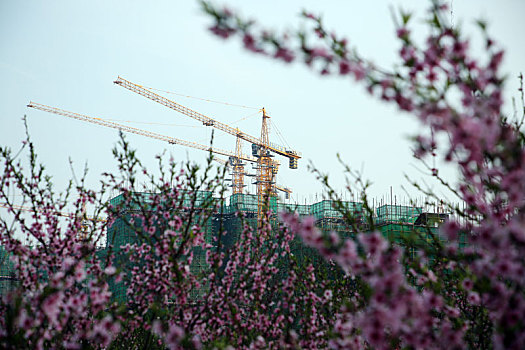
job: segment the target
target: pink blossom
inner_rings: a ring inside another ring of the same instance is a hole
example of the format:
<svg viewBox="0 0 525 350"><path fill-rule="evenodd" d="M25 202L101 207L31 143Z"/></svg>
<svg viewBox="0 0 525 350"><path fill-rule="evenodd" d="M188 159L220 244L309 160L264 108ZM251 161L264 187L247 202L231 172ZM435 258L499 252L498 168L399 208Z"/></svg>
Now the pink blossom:
<svg viewBox="0 0 525 350"><path fill-rule="evenodd" d="M19 314L18 319L18 323L17 321L18 327L19 327L26 331L31 330L29 329L33 326L34 320L30 317L29 317L25 309L22 309Z"/></svg>
<svg viewBox="0 0 525 350"><path fill-rule="evenodd" d="M343 60L339 62L339 72L341 75L345 75L349 73L350 73L351 69L349 61Z"/></svg>
<svg viewBox="0 0 525 350"><path fill-rule="evenodd" d="M288 63L292 62L295 58L295 57L294 53L290 50L282 47L279 47L276 51L274 55L275 58L280 59L281 59L287 63Z"/></svg>
<svg viewBox="0 0 525 350"><path fill-rule="evenodd" d="M98 322L95 323L95 325L89 335L89 336L96 344L100 344L101 346L106 347L110 344L113 339L120 331L120 324L112 320L111 316L108 315Z"/></svg>
<svg viewBox="0 0 525 350"><path fill-rule="evenodd" d="M303 12L303 15L307 18L315 20L318 18L312 13L310 12Z"/></svg>
<svg viewBox="0 0 525 350"><path fill-rule="evenodd" d="M315 47L308 51L312 59L314 59L318 57L326 60L329 61L332 59L332 55L326 48L320 47Z"/></svg>
<svg viewBox="0 0 525 350"><path fill-rule="evenodd" d="M376 255L382 252L388 248L388 244L384 238L382 237L381 233L376 231L377 232L373 232L365 234L360 234L359 238L362 244L366 247L368 252L373 255Z"/></svg>
<svg viewBox="0 0 525 350"><path fill-rule="evenodd" d="M209 28L210 31L217 36L222 37L220 38L226 39L231 35L235 33L235 30L231 28L227 28L218 26L213 26Z"/></svg>
<svg viewBox="0 0 525 350"><path fill-rule="evenodd" d="M324 294L324 298L327 300L330 300L331 299L333 294L331 290L325 290Z"/></svg>
<svg viewBox="0 0 525 350"><path fill-rule="evenodd" d="M104 273L108 274L106 275L111 275L115 274L116 270L117 269L113 266L109 266L104 269Z"/></svg>
<svg viewBox="0 0 525 350"><path fill-rule="evenodd" d="M474 305L478 305L480 302L480 297L478 293L472 291L468 293L468 298L467 298L469 302L470 303Z"/></svg>
<svg viewBox="0 0 525 350"><path fill-rule="evenodd" d="M173 325L170 325L167 333L165 337L165 341L168 348L173 349L177 349L181 341L184 337L185 333L183 329L177 325L175 324L171 324Z"/></svg>
<svg viewBox="0 0 525 350"><path fill-rule="evenodd" d="M397 29L396 33L398 37L403 39L407 38L410 32L409 31L406 27L402 27L398 29Z"/></svg>
<svg viewBox="0 0 525 350"><path fill-rule="evenodd" d="M264 51L261 48L257 47L256 42L254 38L251 34L247 33L245 33L245 34L243 37L243 43L246 49L247 49L253 52L260 53Z"/></svg>
<svg viewBox="0 0 525 350"><path fill-rule="evenodd" d="M180 228L182 224L182 220L178 216L174 216L172 220L170 220L168 224L175 230L181 229Z"/></svg>
<svg viewBox="0 0 525 350"><path fill-rule="evenodd" d="M58 292L50 295L46 298L42 304L42 310L49 320L52 325L58 325L58 317L61 311L62 302L64 297L62 292Z"/></svg>

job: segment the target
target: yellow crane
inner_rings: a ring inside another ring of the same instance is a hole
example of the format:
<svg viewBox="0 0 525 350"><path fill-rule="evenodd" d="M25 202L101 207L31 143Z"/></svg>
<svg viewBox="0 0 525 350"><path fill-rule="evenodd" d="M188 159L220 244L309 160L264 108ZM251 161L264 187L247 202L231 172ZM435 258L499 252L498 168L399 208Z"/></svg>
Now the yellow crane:
<svg viewBox="0 0 525 350"><path fill-rule="evenodd" d="M132 127L113 122L100 118L91 117L77 113L49 106L37 103L31 101L27 106L28 107L80 120L123 131L140 135L152 138L167 142L171 144L175 144L202 150L231 157L235 157L234 153L224 150L172 137ZM251 162L257 162L257 158L249 156L242 156L240 159Z"/></svg>
<svg viewBox="0 0 525 350"><path fill-rule="evenodd" d="M269 141L269 125L268 121L269 117L263 107L262 111L263 115L262 119L261 134L260 138L255 137L241 131L237 128L232 127L166 98L138 84L133 83L119 76L114 83L167 107L201 122L206 126L210 126L237 137L236 156L237 161L241 159L240 146L240 139L252 143L252 155L258 159L257 166L257 175L256 179L258 202L258 216L259 222L262 217L269 201L269 196L275 192L274 176L277 174L278 168L275 160L272 159L271 152L289 159L289 168L293 169L297 169L297 162L301 157L300 153L292 149L288 149ZM234 176L234 186L239 184L235 181L240 181L241 176ZM242 165L237 165L235 171L240 172Z"/></svg>
<svg viewBox="0 0 525 350"><path fill-rule="evenodd" d="M239 157L235 154L231 152L213 147L207 146L193 142L187 141L172 137L128 126L113 122L100 118L96 118L73 112L37 103L31 101L27 106L31 108L79 120L92 123L103 126L152 138L167 142L170 144L176 144L230 157L229 161L219 158L213 158L218 162L224 165L240 164L244 161L254 163L258 163L258 158L242 155ZM280 186L276 186L276 189L286 193L287 198L292 191L286 187ZM241 186L243 186L243 179L241 179ZM246 175L242 170L242 176Z"/></svg>
<svg viewBox="0 0 525 350"><path fill-rule="evenodd" d="M275 184L275 189L284 193L285 193L285 199L289 199L290 194L294 192L290 188L277 184ZM231 165L233 161L234 163L235 159L231 158L230 157L230 161L225 160L221 158L215 157L213 160L221 164L226 166L228 169ZM251 174L246 173L242 172L244 173L240 173L244 176L256 176ZM239 193L243 193L241 192L236 192ZM243 179L242 182L244 181Z"/></svg>

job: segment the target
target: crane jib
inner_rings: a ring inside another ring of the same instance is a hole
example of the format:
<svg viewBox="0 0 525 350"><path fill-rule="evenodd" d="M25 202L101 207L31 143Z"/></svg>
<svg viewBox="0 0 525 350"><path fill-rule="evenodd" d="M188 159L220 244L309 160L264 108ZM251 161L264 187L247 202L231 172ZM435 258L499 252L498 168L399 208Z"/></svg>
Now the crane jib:
<svg viewBox="0 0 525 350"><path fill-rule="evenodd" d="M206 116L189 108L179 104L143 87L143 86L133 83L119 76L114 82L116 84L165 106L178 112L188 116L201 122L205 125L213 127L230 134L234 136L237 136L246 141L266 148L271 151L287 158L296 160L302 158L299 152L294 151L273 143L265 144L259 139L243 132L239 132L239 130L229 126L214 119Z"/></svg>

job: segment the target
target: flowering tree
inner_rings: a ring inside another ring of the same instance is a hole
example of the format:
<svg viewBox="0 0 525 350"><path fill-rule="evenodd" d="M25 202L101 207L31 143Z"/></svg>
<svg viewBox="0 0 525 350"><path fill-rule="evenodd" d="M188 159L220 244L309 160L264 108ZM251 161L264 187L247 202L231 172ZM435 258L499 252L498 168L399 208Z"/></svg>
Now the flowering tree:
<svg viewBox="0 0 525 350"><path fill-rule="evenodd" d="M341 203L321 172L317 172L353 233L344 238L335 233L321 233L312 217L301 219L294 213L281 213L282 225L269 218L254 228L247 225L236 236L219 228L215 237L206 229L223 204L222 174L212 175L211 158L204 170L192 165L181 167L159 155L158 176L144 168L124 139L114 151L119 174L104 174L99 190L86 189L83 178L73 179L64 193L56 193L43 165L39 164L29 136L18 154L1 147L0 201L7 203L9 216L0 218L0 244L9 253L17 273L18 285L0 304L0 345L5 348L307 348L524 348L525 309L524 286L525 224L522 213L525 184L522 121L506 119L501 110L503 78L499 70L503 54L486 31L485 23L478 23L486 44L486 60L474 58L468 49L468 40L442 19L445 6L434 0L429 11L430 34L422 48L412 40L410 15L401 12L398 28L400 66L391 70L380 69L348 47L347 40L327 31L320 18L304 12L311 31L275 34L228 11L203 2L204 9L213 16L212 32L223 38L240 37L248 50L289 63L300 60L322 74L335 74L364 85L368 93L415 115L428 130L415 139L415 155L421 159L439 154L459 168L462 178L458 188L448 184L429 166L430 172L467 204L465 209L449 206L455 215L441 227L445 242L436 234L420 237L418 231L402 237L402 244L387 241L376 228L366 194L367 184L348 169L364 205L359 218ZM326 262L314 264L295 255L298 236ZM21 204L32 208L28 218L11 200L13 191L22 195ZM117 226L127 229L128 242L118 241ZM119 201L107 203L107 193L120 193ZM123 286L122 300L111 291ZM137 185L146 178L148 193ZM86 217L85 204L89 204L93 218ZM462 237L468 238L468 248L460 247ZM27 151L28 163L19 159ZM70 207L73 214L60 217ZM202 195L217 192L220 198ZM98 248L106 237L106 248Z"/></svg>
<svg viewBox="0 0 525 350"><path fill-rule="evenodd" d="M56 194L50 178L45 172L44 166L38 163L33 143L25 141L21 151L28 148L28 173L24 171L19 154L14 154L8 149L0 148L0 155L4 164L3 172L0 176L0 198L8 205L12 220L2 217L0 221L0 237L2 246L12 257L19 287L8 299L2 301L2 316L0 320L0 343L4 348L13 347L46 348L58 343L68 348L83 342L92 342L107 346L121 327L114 306L109 303L110 297L107 280L112 271L104 268L105 261L98 256L96 246L100 240L105 224L95 220L90 227L83 227L82 209L86 203L94 203L100 200L99 193L105 191L90 191L85 189L83 179L75 183L71 181L64 193ZM22 205L30 205L33 213L28 219L23 211L11 202L14 191L22 196ZM77 212L61 221L59 214L64 211L74 192L76 196L74 203ZM25 239L31 239L31 245L24 244ZM90 239L86 241L80 233L84 234Z"/></svg>
<svg viewBox="0 0 525 350"><path fill-rule="evenodd" d="M238 37L248 51L289 63L300 61L322 75L337 75L363 85L368 93L414 115L427 129L415 139L415 156L421 159L443 153L445 161L457 166L461 174L461 184L456 188L440 178L437 169L428 167L434 175L466 204L466 210L450 206L455 215L441 229L448 239L447 245L437 241L421 248L434 264L415 264L409 274L416 283L408 283L409 277L403 271L404 258L401 248L387 244L378 232L357 234L355 239L336 244L325 238L308 222L301 223L289 217L284 220L310 244L335 261L351 275L360 276L371 290L364 303L345 305L337 316L332 346L416 347L506 347L521 348L525 345L524 260L525 225L523 214L525 179L522 120L511 120L502 113L504 79L500 67L504 53L489 35L484 22L477 22L485 43L485 57L478 58L469 52L469 40L444 20L446 5L438 0L431 2L428 17L430 33L421 47L413 39L410 14L400 12L396 35L400 42L399 65L390 70L379 68L349 47L347 39L327 29L320 17L304 11L303 16L310 29L283 33L275 33L237 15L228 8L219 8L206 1L201 2L205 11L213 17L212 32L223 39ZM460 251L458 237L467 234L469 247Z"/></svg>
<svg viewBox="0 0 525 350"><path fill-rule="evenodd" d="M324 347L329 326L327 318L331 304L311 265L301 268L290 255L291 231L272 220L263 223L258 230L246 225L231 244L223 237L236 234L219 228L217 236L212 236L208 226L223 204L223 172L212 176L211 155L206 169L189 164L180 168L172 158L166 165L162 156L158 156L160 176L155 176L143 167L128 143L122 140L114 152L120 174L104 174L100 189L93 191L85 188L83 179L72 181L64 194L56 194L43 165L38 163L33 144L28 137L18 154L2 147L0 153L6 168L0 176L0 198L8 207L9 216L0 218L0 235L3 248L11 255L19 285L0 302L0 344L6 348L127 348L167 348L238 347ZM19 193L23 207L30 205L30 219L12 200L12 193ZM28 148L28 170L24 169L20 156ZM95 217L86 217L84 202L88 203L95 213ZM119 193L118 201L107 202L107 193ZM139 180L148 180L148 193L138 187ZM75 209L70 215L61 216L71 206ZM104 236L107 243L105 249L100 248ZM124 288L125 295L113 293ZM100 214L106 215L107 220L100 220ZM71 202L70 198L75 191L76 199Z"/></svg>

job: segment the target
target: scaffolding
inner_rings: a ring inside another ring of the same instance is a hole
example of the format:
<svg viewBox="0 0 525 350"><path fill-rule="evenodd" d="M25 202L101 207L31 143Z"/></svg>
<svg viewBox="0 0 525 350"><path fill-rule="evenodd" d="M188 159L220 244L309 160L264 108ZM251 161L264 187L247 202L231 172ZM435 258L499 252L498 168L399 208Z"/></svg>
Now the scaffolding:
<svg viewBox="0 0 525 350"><path fill-rule="evenodd" d="M14 268L14 264L11 260L11 254L6 251L4 247L0 246L0 297L3 298L5 297L18 286L18 280L16 277L16 272Z"/></svg>
<svg viewBox="0 0 525 350"><path fill-rule="evenodd" d="M190 209L195 211L191 222L184 222L185 225L199 224L203 230L205 242L212 247L218 247L213 237L223 234L221 245L226 249L233 246L238 240L246 224L255 230L258 226L258 195L237 193L232 195L219 207L210 204L219 201L208 191L182 193L177 206L173 208L173 213L183 218ZM374 219L376 228L390 241L401 244L403 236L416 233L420 243L430 242L437 237L442 241L446 240L439 233L439 225L448 218L448 214L425 212L422 207L389 204L372 209L375 214ZM363 224L364 210L363 203L350 201L340 201L324 200L311 204L295 204L279 202L276 196L271 196L269 206L272 227L279 224L278 213L285 211L297 213L300 217L313 216L317 227L325 233L335 232L344 238L354 235L353 228L345 216L348 212L356 224ZM106 248L97 251L97 258L105 262L109 250L115 255L113 265L129 275L132 267L127 254L122 251L123 246L141 242L136 231L142 225L135 219L135 228L129 225L130 219L143 208L147 211L152 203L152 197L158 194L151 192L132 192L133 203L126 203L126 197L121 193L110 200L110 205L118 211L118 216L107 232ZM16 274L7 252L0 246L0 295L4 295L17 286ZM292 241L292 252L299 262L320 266L326 262L317 251L304 245L298 237ZM210 267L206 262L206 247L193 247L193 259L189 270L194 275L206 274ZM110 288L114 301L125 302L130 299L124 283L109 280ZM189 293L192 299L197 300L204 295L208 287L203 285ZM467 246L467 234L460 235L460 248ZM156 234L160 234L162 225L159 224Z"/></svg>
<svg viewBox="0 0 525 350"><path fill-rule="evenodd" d="M110 247L115 256L113 264L124 271L130 271L132 267L126 256L121 249L128 244L132 245L140 242L140 238L137 234L137 229L141 228L141 222L133 215L141 213L141 209L149 210L148 205L152 204L152 199L157 194L150 192L136 192L131 194L133 199L130 203L126 201L126 197L122 194L115 197L110 200L110 204L118 211L118 216L113 224L108 228L107 235L106 249L109 251ZM204 240L206 244L212 244L214 231L213 215L210 211L210 204L213 200L213 193L208 191L199 191L195 192L183 192L178 202L178 206L173 209L174 214L179 215L183 221L189 210L196 211L197 215L193 216L192 221L183 223L187 225L199 224L204 233ZM201 273L209 268L206 263L206 257L205 250L201 247L195 247L192 251L193 257L190 267L191 274L197 274ZM126 287L124 281L117 283L111 279L109 284L112 295L114 301L125 302L129 300ZM191 296L196 298L203 294L203 289L207 286L203 286L198 290L191 291ZM135 224L130 225L132 217ZM153 235L160 234L159 229Z"/></svg>
<svg viewBox="0 0 525 350"><path fill-rule="evenodd" d="M229 199L229 205L224 205L224 213L229 214L240 212L246 213L250 213L254 212L257 213L258 200L257 195L247 194L232 194Z"/></svg>
<svg viewBox="0 0 525 350"><path fill-rule="evenodd" d="M310 213L316 220L316 225L324 232L334 231L346 237L353 232L353 228L348 219L354 220L355 223L360 224L362 223L362 217L363 207L362 203L344 201L322 200L322 201L315 203L310 206ZM348 213L351 217L345 217L344 213Z"/></svg>
<svg viewBox="0 0 525 350"><path fill-rule="evenodd" d="M377 215L376 220L376 225L383 225L397 223L405 223L412 224L416 221L419 216L423 211L422 207L418 207L402 205L381 205L376 210Z"/></svg>
<svg viewBox="0 0 525 350"><path fill-rule="evenodd" d="M309 205L282 203L278 203L277 206L277 212L279 213L284 211L287 212L292 212L296 213L301 217L309 216L311 213L311 206Z"/></svg>

